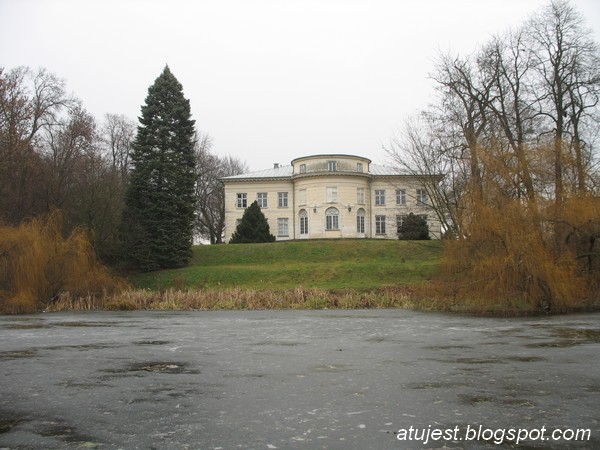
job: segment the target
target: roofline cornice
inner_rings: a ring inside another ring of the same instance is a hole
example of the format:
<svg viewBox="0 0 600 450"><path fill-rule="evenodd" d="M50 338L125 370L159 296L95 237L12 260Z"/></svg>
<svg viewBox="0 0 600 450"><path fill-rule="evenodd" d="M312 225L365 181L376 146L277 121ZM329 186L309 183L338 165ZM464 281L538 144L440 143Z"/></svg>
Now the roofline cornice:
<svg viewBox="0 0 600 450"><path fill-rule="evenodd" d="M370 164L372 161L368 158L357 155L345 154L337 154L333 153L331 154L317 154L299 157L292 160L290 165L294 165L297 162L303 160L317 158L343 158L345 157L358 159L366 161Z"/></svg>

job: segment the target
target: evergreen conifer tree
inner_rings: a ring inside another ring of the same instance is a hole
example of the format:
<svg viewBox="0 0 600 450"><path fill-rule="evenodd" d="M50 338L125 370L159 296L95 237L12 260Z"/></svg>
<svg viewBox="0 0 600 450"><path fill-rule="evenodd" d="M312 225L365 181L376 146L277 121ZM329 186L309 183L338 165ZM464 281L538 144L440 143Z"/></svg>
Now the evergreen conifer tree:
<svg viewBox="0 0 600 450"><path fill-rule="evenodd" d="M184 97L182 87L167 65L162 73L149 88L145 103L141 108L140 122L130 157L132 168L125 198L125 206L123 218L123 247L125 259L136 268L146 271L185 265L191 259L192 253L195 200L194 192L195 180L194 128L189 101Z"/></svg>
<svg viewBox="0 0 600 450"><path fill-rule="evenodd" d="M251 243L272 242L276 239L274 235L270 234L270 228L268 223L257 202L255 200L245 211L241 220L230 240L229 243Z"/></svg>
<svg viewBox="0 0 600 450"><path fill-rule="evenodd" d="M409 215L405 217L402 224L399 228L398 232L400 240L430 240L428 224L426 220L419 216L409 213Z"/></svg>

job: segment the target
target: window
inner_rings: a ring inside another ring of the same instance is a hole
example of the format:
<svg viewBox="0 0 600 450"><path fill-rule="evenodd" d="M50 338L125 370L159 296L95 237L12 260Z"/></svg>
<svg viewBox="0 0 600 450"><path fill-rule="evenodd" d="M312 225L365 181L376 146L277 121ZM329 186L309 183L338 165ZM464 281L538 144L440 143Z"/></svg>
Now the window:
<svg viewBox="0 0 600 450"><path fill-rule="evenodd" d="M337 171L337 161L328 161L328 171L332 172Z"/></svg>
<svg viewBox="0 0 600 450"><path fill-rule="evenodd" d="M289 235L288 232L288 218L278 218L278 236L284 237Z"/></svg>
<svg viewBox="0 0 600 450"><path fill-rule="evenodd" d="M396 216L397 230L398 235L400 232L400 230L406 217L406 215L398 215Z"/></svg>
<svg viewBox="0 0 600 450"><path fill-rule="evenodd" d="M306 164L301 164L300 167L300 173L303 174L301 173L306 173Z"/></svg>
<svg viewBox="0 0 600 450"><path fill-rule="evenodd" d="M337 201L337 187L326 187L326 192L327 202L330 203L336 203Z"/></svg>
<svg viewBox="0 0 600 450"><path fill-rule="evenodd" d="M308 215L305 209L301 210L299 214L300 224L300 234L303 235L307 235L308 233Z"/></svg>
<svg viewBox="0 0 600 450"><path fill-rule="evenodd" d="M427 204L428 200L427 193L425 189L417 189L416 194L417 192L417 202L420 204Z"/></svg>
<svg viewBox="0 0 600 450"><path fill-rule="evenodd" d="M262 208L267 208L267 193L257 193L257 202L259 207Z"/></svg>
<svg viewBox="0 0 600 450"><path fill-rule="evenodd" d="M339 213L337 209L335 208L328 208L326 211L326 230L338 230L339 228Z"/></svg>
<svg viewBox="0 0 600 450"><path fill-rule="evenodd" d="M361 163L357 163L357 172L362 173L363 171L363 164Z"/></svg>
<svg viewBox="0 0 600 450"><path fill-rule="evenodd" d="M247 194L245 193L237 193L237 197L236 206L238 208L246 208L247 206Z"/></svg>
<svg viewBox="0 0 600 450"><path fill-rule="evenodd" d="M241 218L237 218L239 219L236 219L236 225L235 223L236 229L237 231L237 227L242 223L242 219Z"/></svg>
<svg viewBox="0 0 600 450"><path fill-rule="evenodd" d="M288 192L279 192L278 195L278 207L281 208L287 208L288 206Z"/></svg>
<svg viewBox="0 0 600 450"><path fill-rule="evenodd" d="M365 233L365 213L364 209L360 208L357 212L357 233Z"/></svg>
<svg viewBox="0 0 600 450"><path fill-rule="evenodd" d="M375 204L378 205L385 205L385 190L375 190Z"/></svg>
<svg viewBox="0 0 600 450"><path fill-rule="evenodd" d="M360 204L365 204L365 189L363 188L357 188L357 203Z"/></svg>
<svg viewBox="0 0 600 450"><path fill-rule="evenodd" d="M306 189L300 189L298 192L298 204L301 205L306 205L307 203L307 193Z"/></svg>
<svg viewBox="0 0 600 450"><path fill-rule="evenodd" d="M386 216L382 215L377 215L375 216L376 234L386 234L386 226L385 219L386 221Z"/></svg>
<svg viewBox="0 0 600 450"><path fill-rule="evenodd" d="M396 192L396 204L399 205L406 205L406 191L402 189L397 189Z"/></svg>

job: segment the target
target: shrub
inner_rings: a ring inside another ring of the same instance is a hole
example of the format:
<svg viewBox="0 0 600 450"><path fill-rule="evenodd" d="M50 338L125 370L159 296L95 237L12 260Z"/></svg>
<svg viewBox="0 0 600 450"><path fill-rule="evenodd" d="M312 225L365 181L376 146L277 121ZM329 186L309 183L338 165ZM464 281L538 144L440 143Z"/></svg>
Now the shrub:
<svg viewBox="0 0 600 450"><path fill-rule="evenodd" d="M275 236L270 233L270 228L268 223L257 202L255 200L245 211L240 223L232 236L230 243L257 243L272 242L276 240Z"/></svg>
<svg viewBox="0 0 600 450"><path fill-rule="evenodd" d="M429 240L430 238L428 225L426 220L420 216L414 215L413 213L409 213L409 215L405 217L402 224L398 230L398 235L400 240Z"/></svg>

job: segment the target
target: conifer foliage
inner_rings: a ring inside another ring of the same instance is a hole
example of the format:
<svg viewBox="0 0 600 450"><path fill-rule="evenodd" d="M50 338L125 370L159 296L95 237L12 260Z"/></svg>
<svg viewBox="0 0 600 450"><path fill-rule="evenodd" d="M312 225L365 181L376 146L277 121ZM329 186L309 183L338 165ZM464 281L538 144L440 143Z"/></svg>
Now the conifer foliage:
<svg viewBox="0 0 600 450"><path fill-rule="evenodd" d="M429 240L430 238L428 225L426 220L419 216L409 212L409 215L405 217L402 224L399 228L398 233L400 240Z"/></svg>
<svg viewBox="0 0 600 450"><path fill-rule="evenodd" d="M145 103L142 107L137 136L133 144L130 158L133 166L126 195L123 222L123 247L125 259L135 268L146 271L185 265L191 259L192 251L195 202L194 190L195 184L194 128L189 101L184 97L181 85L166 65L162 73L149 88Z"/></svg>
<svg viewBox="0 0 600 450"><path fill-rule="evenodd" d="M257 202L255 200L245 211L240 223L237 227L231 238L230 243L255 243L272 242L276 240L275 236L271 234L269 225Z"/></svg>

